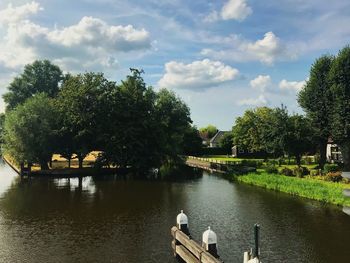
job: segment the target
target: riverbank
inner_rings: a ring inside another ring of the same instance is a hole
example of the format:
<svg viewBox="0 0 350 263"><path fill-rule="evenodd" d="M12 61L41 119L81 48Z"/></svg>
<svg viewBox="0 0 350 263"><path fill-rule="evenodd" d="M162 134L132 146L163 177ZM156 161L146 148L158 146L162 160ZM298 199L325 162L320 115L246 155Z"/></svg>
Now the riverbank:
<svg viewBox="0 0 350 263"><path fill-rule="evenodd" d="M236 177L239 182L245 183L265 188L270 190L274 190L319 201L323 202L337 205L342 206L350 206L350 198L344 197L343 192L344 189L350 189L350 185L342 183L328 182L310 178L305 178L289 177L281 175L275 174L269 174L265 172L260 173L249 173L249 174Z"/></svg>
<svg viewBox="0 0 350 263"><path fill-rule="evenodd" d="M64 178L85 177L85 176L108 175L117 174L115 173L121 172L121 169L115 168L95 168L91 167L75 168L57 168L45 170L40 170L40 167L33 166L31 171L26 175L32 177L45 177ZM2 158L17 174L21 175L21 169L11 157L7 156L2 156Z"/></svg>

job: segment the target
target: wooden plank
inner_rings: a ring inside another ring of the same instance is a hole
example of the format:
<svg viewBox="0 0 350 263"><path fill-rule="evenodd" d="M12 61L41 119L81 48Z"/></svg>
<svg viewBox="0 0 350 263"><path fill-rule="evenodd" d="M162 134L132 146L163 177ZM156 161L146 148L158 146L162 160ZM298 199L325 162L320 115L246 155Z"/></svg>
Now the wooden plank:
<svg viewBox="0 0 350 263"><path fill-rule="evenodd" d="M199 263L200 261L191 253L182 245L176 245L176 251L175 249L176 254L180 256L186 263Z"/></svg>
<svg viewBox="0 0 350 263"><path fill-rule="evenodd" d="M202 259L201 260L200 262L207 263L220 263L221 261L217 259L209 253L205 251L205 249L201 247L198 243L191 239L185 234L181 231L175 226L171 228L171 232L172 236L178 241L191 253L198 259Z"/></svg>

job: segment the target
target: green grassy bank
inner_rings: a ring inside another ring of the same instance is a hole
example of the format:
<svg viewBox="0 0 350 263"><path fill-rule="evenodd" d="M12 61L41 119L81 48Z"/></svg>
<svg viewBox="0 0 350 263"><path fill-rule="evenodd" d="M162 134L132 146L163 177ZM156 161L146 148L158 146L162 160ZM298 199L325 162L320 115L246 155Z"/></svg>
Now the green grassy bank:
<svg viewBox="0 0 350 263"><path fill-rule="evenodd" d="M327 182L315 179L305 178L288 177L283 175L269 174L264 172L262 173L251 173L246 175L238 176L237 179L238 181L258 186L277 191L279 191L295 195L320 201L337 205L346 205L350 206L350 198L344 198L342 191L346 188L350 188L350 186L342 183Z"/></svg>

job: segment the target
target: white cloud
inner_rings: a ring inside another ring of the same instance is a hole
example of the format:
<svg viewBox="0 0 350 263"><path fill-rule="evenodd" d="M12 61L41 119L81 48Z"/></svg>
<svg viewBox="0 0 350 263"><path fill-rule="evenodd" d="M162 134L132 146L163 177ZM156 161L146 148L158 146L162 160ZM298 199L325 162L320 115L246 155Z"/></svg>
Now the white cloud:
<svg viewBox="0 0 350 263"><path fill-rule="evenodd" d="M268 75L259 75L254 79L250 81L250 86L255 89L257 89L263 92L272 84L271 79L272 78Z"/></svg>
<svg viewBox="0 0 350 263"><path fill-rule="evenodd" d="M276 35L272 32L267 32L262 39L260 39L254 42L249 41L239 38L235 38L241 40L235 42L232 46L226 49L219 50L209 49L202 49L201 54L205 56L209 56L215 59L228 60L243 62L250 61L259 61L264 64L271 65L276 61L281 60L292 59L296 56L290 52L287 48Z"/></svg>
<svg viewBox="0 0 350 263"><path fill-rule="evenodd" d="M288 81L284 79L279 83L279 88L284 91L291 91L298 92L303 88L306 83L305 81L299 81L301 82L293 81Z"/></svg>
<svg viewBox="0 0 350 263"><path fill-rule="evenodd" d="M91 17L83 17L77 24L66 27L53 29L36 24L28 20L19 20L42 9L37 3L33 3L13 8L12 6L0 12L5 13L14 13L16 18L6 25L6 35L0 42L0 62L6 66L12 68L20 67L37 59L47 58L52 60L56 63L60 63L68 70L80 69L91 66L100 66L100 70L103 68L114 67L117 65L115 56L123 52L146 50L151 47L151 42L149 34L145 29L136 29L131 25L124 26L118 25L110 25L100 19Z"/></svg>
<svg viewBox="0 0 350 263"><path fill-rule="evenodd" d="M229 1L225 3L220 12L219 12L215 10L213 11L207 16L204 19L205 22L214 22L221 19L224 20L233 20L242 21L247 17L253 13L251 12L253 12L251 7L247 5L246 0L229 0Z"/></svg>
<svg viewBox="0 0 350 263"><path fill-rule="evenodd" d="M222 63L223 62L217 61L212 61L208 59L206 59L199 61L195 61L189 64L179 63L181 62L171 61L165 64L165 74L160 80L158 84L160 87L171 88L187 89L196 90L201 90L221 85L222 84L235 79L239 74L238 70Z"/></svg>
<svg viewBox="0 0 350 263"><path fill-rule="evenodd" d="M238 102L237 104L241 106L262 106L267 104L268 102L264 95L263 94L256 98L243 99L239 101Z"/></svg>
<svg viewBox="0 0 350 263"><path fill-rule="evenodd" d="M16 23L27 18L32 15L37 13L41 10L43 10L43 9L38 2L33 1L33 2L22 5L17 7L13 7L12 4L8 4L7 8L2 10L0 10L0 24L5 25L11 24L12 23Z"/></svg>
<svg viewBox="0 0 350 263"><path fill-rule="evenodd" d="M221 11L221 15L222 19L227 20L232 19L240 21L244 20L246 17L252 14L252 9L247 5L246 0L229 0L223 7Z"/></svg>

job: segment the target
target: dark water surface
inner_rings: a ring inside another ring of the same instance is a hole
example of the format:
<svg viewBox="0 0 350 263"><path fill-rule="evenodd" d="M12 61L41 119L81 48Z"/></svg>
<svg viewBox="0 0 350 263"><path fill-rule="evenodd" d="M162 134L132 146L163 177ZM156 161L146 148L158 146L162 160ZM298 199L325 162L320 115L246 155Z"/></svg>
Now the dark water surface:
<svg viewBox="0 0 350 263"><path fill-rule="evenodd" d="M350 218L341 212L339 208L307 200L232 182L215 175L208 175L205 171L200 178L178 182L155 182L135 180L122 180L109 177L104 179L87 177L79 184L78 179L40 179L22 180L7 166L1 165L0 170L0 262L142 262L174 262L171 250L170 228L175 224L176 214L183 208L189 217L191 232L195 240L200 240L202 232L210 225L218 236L219 253L226 263L243 262L243 252L252 245L252 226L256 221L262 225L261 237L263 262L350 262Z"/></svg>

